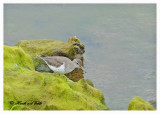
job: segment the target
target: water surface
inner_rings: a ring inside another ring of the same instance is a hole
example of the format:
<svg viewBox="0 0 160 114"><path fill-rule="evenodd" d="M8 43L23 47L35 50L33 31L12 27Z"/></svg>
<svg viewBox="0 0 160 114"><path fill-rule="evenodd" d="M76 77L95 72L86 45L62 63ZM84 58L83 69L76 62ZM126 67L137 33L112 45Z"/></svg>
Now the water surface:
<svg viewBox="0 0 160 114"><path fill-rule="evenodd" d="M77 36L86 47L85 58L85 68L87 72L84 77L90 79L94 82L95 87L101 90L104 94L106 103L109 108L113 110L127 110L129 101L135 96L139 96L147 101L156 99L156 5L152 4L136 4L132 5L128 4L107 4L91 5L89 4L85 5L80 4L78 5L74 4L70 5L61 4L53 4L45 5L41 4L37 5L31 4L26 5L6 4L4 7L4 44L8 45L12 45L16 44L19 40L46 39L52 39L56 40L67 41L68 37Z"/></svg>

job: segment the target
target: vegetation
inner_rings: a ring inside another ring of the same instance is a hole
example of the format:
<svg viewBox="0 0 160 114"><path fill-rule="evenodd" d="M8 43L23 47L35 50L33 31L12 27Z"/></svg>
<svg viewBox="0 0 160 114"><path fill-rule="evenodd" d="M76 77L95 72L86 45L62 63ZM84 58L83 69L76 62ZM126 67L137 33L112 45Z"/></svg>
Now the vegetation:
<svg viewBox="0 0 160 114"><path fill-rule="evenodd" d="M34 60L33 62L31 56L26 53L25 52L21 47L15 46L11 47L7 46L4 46L4 110L107 110L108 108L105 103L104 97L101 91L95 88L94 88L87 83L85 79L81 79L77 82L74 82L63 75L58 77L54 76L53 73L39 72L35 71L34 68Z"/></svg>
<svg viewBox="0 0 160 114"><path fill-rule="evenodd" d="M155 110L155 108L148 102L141 98L137 96L135 97L130 101L129 105L128 110Z"/></svg>

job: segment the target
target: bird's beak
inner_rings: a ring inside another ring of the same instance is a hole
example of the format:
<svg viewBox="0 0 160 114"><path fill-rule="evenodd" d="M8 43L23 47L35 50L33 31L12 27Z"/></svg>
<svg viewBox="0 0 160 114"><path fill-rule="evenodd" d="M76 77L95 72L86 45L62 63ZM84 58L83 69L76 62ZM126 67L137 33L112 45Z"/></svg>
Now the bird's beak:
<svg viewBox="0 0 160 114"><path fill-rule="evenodd" d="M80 66L81 69L84 70L83 66Z"/></svg>

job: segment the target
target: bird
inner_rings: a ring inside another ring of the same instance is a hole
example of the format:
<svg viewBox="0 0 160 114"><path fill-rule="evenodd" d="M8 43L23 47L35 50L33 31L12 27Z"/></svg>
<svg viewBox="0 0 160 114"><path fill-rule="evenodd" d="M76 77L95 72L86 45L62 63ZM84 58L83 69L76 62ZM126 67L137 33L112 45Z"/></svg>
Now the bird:
<svg viewBox="0 0 160 114"><path fill-rule="evenodd" d="M66 74L71 72L76 68L81 68L83 71L84 69L82 65L82 61L79 59L74 59L72 62L69 58L62 56L50 56L40 55L36 55L43 60L48 66L51 70L60 75L61 74Z"/></svg>

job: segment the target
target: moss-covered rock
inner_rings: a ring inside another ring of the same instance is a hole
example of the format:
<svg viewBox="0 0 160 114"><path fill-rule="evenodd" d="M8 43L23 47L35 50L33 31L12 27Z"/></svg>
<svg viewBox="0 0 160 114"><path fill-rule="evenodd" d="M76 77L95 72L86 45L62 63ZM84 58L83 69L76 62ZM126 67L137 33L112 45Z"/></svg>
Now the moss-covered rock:
<svg viewBox="0 0 160 114"><path fill-rule="evenodd" d="M92 81L88 79L86 79L86 81L90 86L94 87L94 85Z"/></svg>
<svg viewBox="0 0 160 114"><path fill-rule="evenodd" d="M33 70L34 70L34 65L32 60L30 56L25 53L21 47L14 47L14 48L7 46L4 45L4 60L7 61L4 65L4 69L8 68L11 69L18 68L16 67L20 65L22 68L27 68Z"/></svg>
<svg viewBox="0 0 160 114"><path fill-rule="evenodd" d="M137 96L135 97L130 101L129 105L128 110L155 110L155 108L148 102L141 98Z"/></svg>
<svg viewBox="0 0 160 114"><path fill-rule="evenodd" d="M108 109L104 101L104 97L101 91L89 85L88 84L85 80L86 79L81 79L77 82L74 82L63 75L59 77L54 76L53 73L39 72L35 71L34 68L33 62L30 56L24 52L22 48L21 47L13 46L15 47L4 46L4 110L104 110Z"/></svg>
<svg viewBox="0 0 160 114"><path fill-rule="evenodd" d="M70 58L72 60L76 58L78 58L82 60L82 63L84 59L83 56L84 51L85 53L85 48L83 44L82 44L78 38L74 37L71 38L69 38L67 42L63 42L55 40L50 40L46 39L40 40L24 40L19 42L14 46L19 46L27 53L32 57L34 64L36 70L39 71L52 72L45 63L45 62L38 57L36 56L39 55L56 56L64 56ZM73 72L66 75L69 78L74 81L78 81L80 79L84 78L83 75L83 70L81 69L75 69Z"/></svg>

